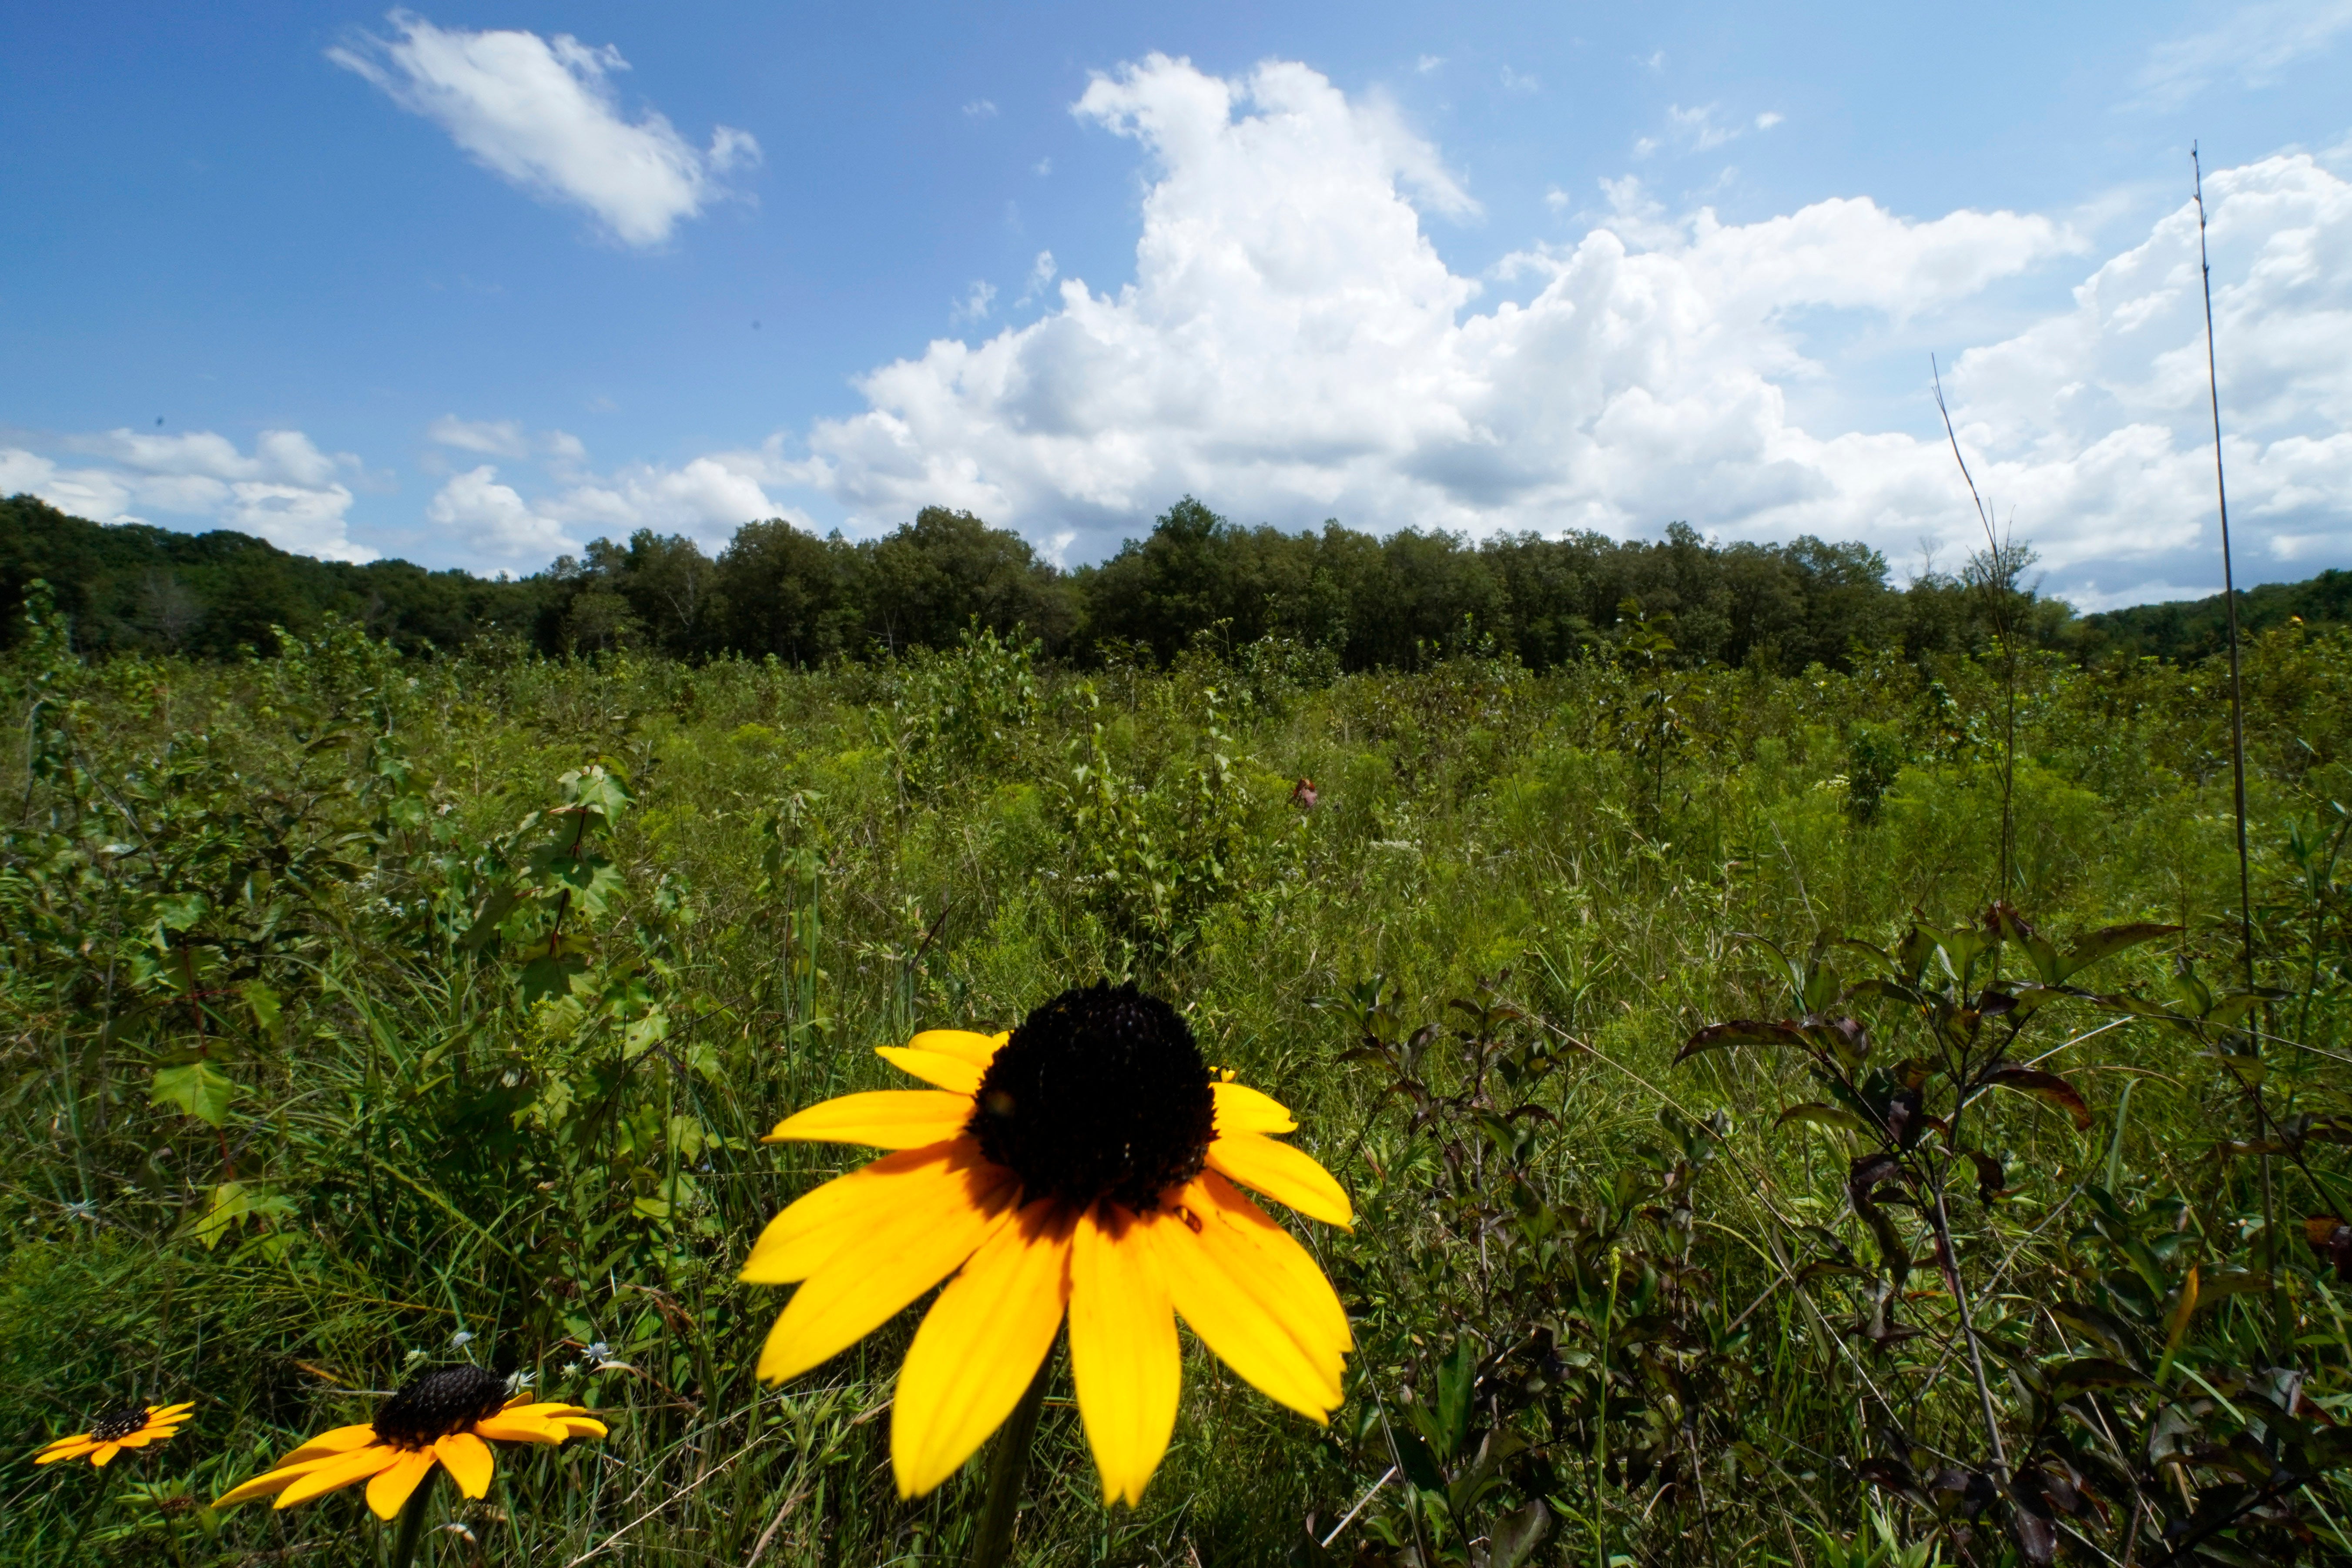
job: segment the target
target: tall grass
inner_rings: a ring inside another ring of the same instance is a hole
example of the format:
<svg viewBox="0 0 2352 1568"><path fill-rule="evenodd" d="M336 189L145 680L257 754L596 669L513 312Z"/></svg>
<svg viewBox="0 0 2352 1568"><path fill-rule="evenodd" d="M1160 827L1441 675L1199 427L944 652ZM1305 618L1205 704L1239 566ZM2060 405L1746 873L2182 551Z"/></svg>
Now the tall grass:
<svg viewBox="0 0 2352 1568"><path fill-rule="evenodd" d="M23 1453L123 1397L199 1399L195 1423L107 1503L82 1552L212 1563L373 1561L374 1528L348 1497L283 1513L193 1508L424 1364L467 1357L609 1413L610 1441L502 1458L499 1488L428 1540L437 1562L879 1563L957 1561L978 1481L902 1504L890 1488L886 1427L904 1321L780 1391L750 1375L780 1296L732 1278L766 1217L856 1152L759 1144L789 1110L889 1077L869 1050L930 1024L1007 1025L1066 984L1129 973L1180 1003L1211 1058L1296 1107L1306 1145L1357 1194L1355 1233L1309 1235L1357 1323L1349 1402L1328 1430L1281 1413L1193 1351L1172 1452L1139 1510L1103 1510L1065 1383L1047 1406L1018 1560L1040 1564L1299 1562L1387 1474L1329 1552L1381 1560L1862 1563L1875 1542L1988 1563L2010 1549L1998 1521L1874 1468L1900 1440L1925 1475L1982 1449L1984 1419L1944 1295L1874 1292L1885 1258L1848 1194L1853 1132L1774 1122L1822 1090L1790 1054L1675 1056L1701 1026L1788 1010L1759 932L1800 953L1822 932L1892 943L1915 921L1958 927L2002 890L2005 671L1964 660L1803 675L1451 661L1418 675L1333 677L1278 644L1087 674L990 639L876 667L402 658L338 629L260 662L80 664L37 637L0 689L23 741L0 765L6 1085L0 1134L0 1435ZM2159 1021L2070 1001L2055 1061L2089 1103L2089 1131L2021 1096L1969 1112L2009 1174L1998 1203L1952 1189L1960 1255L2009 1410L2040 1365L2084 1348L2047 1304L2104 1288L2090 1185L2136 1216L2179 1199L2164 1266L2275 1272L2294 1314L2301 1420L2352 1394L2338 1284L2325 1256L2263 1234L2248 1173L2215 1152L2219 1064ZM2212 670L2147 665L2095 674L2017 654L2008 900L2048 933L2158 921L2186 931L2110 961L2101 994L2170 998L2175 974L2226 972L2236 952L2229 739ZM2249 647L2244 668L2257 920L2296 1030L2263 1058L2277 1120L2336 1113L2346 1048L2344 886L2312 851L2341 821L2352 729L2352 641L2286 632ZM90 1476L0 1468L0 1561L53 1561L87 1504ZM2255 1295L2186 1310L2175 1360L2224 1389L2268 1331ZM2344 1180L2322 1121L2280 1171L2282 1213L2326 1217ZM2163 1561L2136 1493L2086 1474L2116 1511L2060 1521L2111 1556ZM2326 1473L2260 1540L2328 1542L2348 1502ZM2220 1473L2187 1466L2181 1493L2219 1496Z"/></svg>

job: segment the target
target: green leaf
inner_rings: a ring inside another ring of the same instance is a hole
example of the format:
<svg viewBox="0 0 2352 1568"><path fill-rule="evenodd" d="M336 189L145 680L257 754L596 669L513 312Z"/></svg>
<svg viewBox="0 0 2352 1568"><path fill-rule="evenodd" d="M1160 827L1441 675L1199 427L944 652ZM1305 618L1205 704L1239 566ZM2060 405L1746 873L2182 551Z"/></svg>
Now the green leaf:
<svg viewBox="0 0 2352 1568"><path fill-rule="evenodd" d="M1390 1434L1400 1465L1407 1479L1423 1492L1442 1496L1445 1488L1445 1479L1425 1442L1411 1426L1391 1424Z"/></svg>
<svg viewBox="0 0 2352 1568"><path fill-rule="evenodd" d="M239 990L262 1033L274 1036L278 1031L281 1016L281 1000L271 987L257 980L247 982Z"/></svg>
<svg viewBox="0 0 2352 1568"><path fill-rule="evenodd" d="M251 1211L252 1202L243 1184L230 1180L213 1188L207 1209L195 1225L195 1234L207 1250L213 1249L231 1226Z"/></svg>
<svg viewBox="0 0 2352 1568"><path fill-rule="evenodd" d="M496 938L498 929L520 900L518 894L512 887L501 887L491 894L457 945L462 952L479 952Z"/></svg>
<svg viewBox="0 0 2352 1568"><path fill-rule="evenodd" d="M2120 1363L2102 1358L2083 1357L2043 1368L2053 1403L2059 1403L2100 1389L2148 1386L2151 1381L2147 1375Z"/></svg>
<svg viewBox="0 0 2352 1568"><path fill-rule="evenodd" d="M587 969L586 960L576 952L555 956L542 955L525 964L519 978L521 998L527 1006L545 999L560 998L573 990L579 978Z"/></svg>
<svg viewBox="0 0 2352 1568"><path fill-rule="evenodd" d="M2130 923L2104 928L2081 940L2059 963L2056 973L2043 977L2052 984L2059 984L2093 963L2139 944L2180 933L2184 926L2150 923Z"/></svg>
<svg viewBox="0 0 2352 1568"><path fill-rule="evenodd" d="M2094 1120L2086 1103L2071 1084L2058 1075L2012 1065L2005 1065L1988 1074L1987 1082L2032 1096L2067 1113L2078 1130L2088 1130Z"/></svg>
<svg viewBox="0 0 2352 1568"><path fill-rule="evenodd" d="M154 920L163 930L186 931L201 921L209 907L203 894L194 891L163 896L156 899L152 906Z"/></svg>
<svg viewBox="0 0 2352 1568"><path fill-rule="evenodd" d="M1474 1342L1465 1335L1439 1366L1437 1415L1442 1458L1451 1460L1465 1450L1474 1400L1478 1351Z"/></svg>
<svg viewBox="0 0 2352 1568"><path fill-rule="evenodd" d="M1706 1050L1746 1045L1780 1045L1806 1048L1808 1041L1797 1028L1784 1023L1741 1020L1709 1026L1690 1036L1675 1058L1677 1064L1692 1056Z"/></svg>
<svg viewBox="0 0 2352 1568"><path fill-rule="evenodd" d="M628 1026L624 1034L624 1060L633 1061L668 1037L669 1028L667 1014L656 1007L641 1018Z"/></svg>
<svg viewBox="0 0 2352 1568"><path fill-rule="evenodd" d="M1815 1102L1808 1102L1792 1106L1782 1112L1774 1124L1776 1130L1791 1121L1799 1121L1830 1130L1855 1132L1867 1136L1877 1134L1882 1131L1863 1116L1850 1110Z"/></svg>
<svg viewBox="0 0 2352 1568"><path fill-rule="evenodd" d="M151 1089L151 1104L176 1106L184 1113L217 1128L226 1122L231 1100L244 1090L207 1060L201 1059L177 1066L157 1068Z"/></svg>

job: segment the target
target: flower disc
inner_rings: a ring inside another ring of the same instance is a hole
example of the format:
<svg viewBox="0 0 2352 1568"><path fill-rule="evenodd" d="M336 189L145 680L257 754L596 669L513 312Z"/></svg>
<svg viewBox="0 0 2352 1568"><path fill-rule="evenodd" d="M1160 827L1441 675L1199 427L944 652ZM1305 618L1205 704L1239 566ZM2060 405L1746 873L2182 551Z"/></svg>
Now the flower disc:
<svg viewBox="0 0 2352 1568"><path fill-rule="evenodd" d="M378 1440L405 1449L419 1449L498 1413L505 1402L506 1382L478 1366L459 1365L430 1372L406 1384L380 1408L373 1425Z"/></svg>
<svg viewBox="0 0 2352 1568"><path fill-rule="evenodd" d="M100 1444L115 1442L138 1431L147 1424L147 1411L142 1406L131 1406L110 1413L94 1422L89 1433L89 1441Z"/></svg>
<svg viewBox="0 0 2352 1568"><path fill-rule="evenodd" d="M1125 985L1098 984L1066 992L1034 1009L994 1055L980 1084L969 1129L987 1159L1011 1170L1022 1180L1024 1203L1050 1196L1081 1208L1107 1196L1140 1213L1154 1208L1162 1194L1199 1175L1214 1132L1214 1103L1208 1072L1189 1028L1168 1003Z"/></svg>

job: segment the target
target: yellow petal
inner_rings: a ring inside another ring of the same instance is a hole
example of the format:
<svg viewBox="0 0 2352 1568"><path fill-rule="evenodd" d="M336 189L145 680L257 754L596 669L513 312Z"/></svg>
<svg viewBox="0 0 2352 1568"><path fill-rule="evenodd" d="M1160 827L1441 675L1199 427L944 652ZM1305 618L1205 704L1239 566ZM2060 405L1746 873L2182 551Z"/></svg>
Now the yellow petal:
<svg viewBox="0 0 2352 1568"><path fill-rule="evenodd" d="M359 1424L331 1429L313 1436L296 1449L278 1459L273 1468L281 1469L310 1460L354 1451L375 1441L374 1428L370 1424Z"/></svg>
<svg viewBox="0 0 2352 1568"><path fill-rule="evenodd" d="M908 1043L906 1049L939 1054L957 1058L984 1070L990 1064L995 1053L1009 1038L1009 1032L989 1036L968 1030L937 1029L918 1032Z"/></svg>
<svg viewBox="0 0 2352 1568"><path fill-rule="evenodd" d="M880 1208L835 1248L799 1288L770 1331L756 1373L765 1381L781 1381L817 1365L871 1331L953 1270L1013 1217L1013 1184L1009 1173L984 1165L964 1174L987 1180L942 1182L928 1184L919 1201Z"/></svg>
<svg viewBox="0 0 2352 1568"><path fill-rule="evenodd" d="M506 1442L531 1442L553 1446L562 1443L566 1434L556 1421L542 1417L519 1417L510 1413L500 1413L477 1422L472 1429L479 1437Z"/></svg>
<svg viewBox="0 0 2352 1568"><path fill-rule="evenodd" d="M299 1479L331 1460L332 1455L291 1465L281 1465L251 1479L216 1498L212 1506L217 1510L280 1492Z"/></svg>
<svg viewBox="0 0 2352 1568"><path fill-rule="evenodd" d="M81 1457L99 1446L89 1441L87 1433L57 1440L45 1447L37 1454L35 1461L37 1466Z"/></svg>
<svg viewBox="0 0 2352 1568"><path fill-rule="evenodd" d="M608 1435L610 1429L602 1421L583 1415L555 1417L556 1423L564 1428L567 1436L601 1438Z"/></svg>
<svg viewBox="0 0 2352 1568"><path fill-rule="evenodd" d="M495 1473L495 1459L489 1447L473 1433L460 1431L439 1438L434 1445L434 1453L467 1499L484 1498Z"/></svg>
<svg viewBox="0 0 2352 1568"><path fill-rule="evenodd" d="M933 1089L870 1091L835 1098L808 1108L779 1122L762 1142L804 1141L857 1143L895 1150L919 1148L961 1137L974 1110L971 1096Z"/></svg>
<svg viewBox="0 0 2352 1568"><path fill-rule="evenodd" d="M121 1445L115 1443L108 1443L96 1446L90 1455L90 1461L94 1467L104 1468L120 1452Z"/></svg>
<svg viewBox="0 0 2352 1568"><path fill-rule="evenodd" d="M1018 1404L1050 1348L1068 1299L1070 1226L1053 1200L1041 1200L1024 1208L1013 1222L998 1228L944 1289L917 1331L898 1378L892 1415L891 1446L894 1470L902 1499L927 1494L953 1474Z"/></svg>
<svg viewBox="0 0 2352 1568"><path fill-rule="evenodd" d="M1194 1193L1207 1201L1226 1229L1209 1235L1251 1250L1255 1271L1276 1283L1276 1295L1288 1310L1293 1327L1309 1343L1332 1355L1350 1351L1354 1346L1344 1307L1311 1253L1238 1188L1214 1173L1207 1173L1194 1185Z"/></svg>
<svg viewBox="0 0 2352 1568"><path fill-rule="evenodd" d="M955 1200L982 1203L1009 1180L1009 1173L983 1160L976 1141L965 1138L950 1143L896 1152L818 1186L785 1208L764 1228L739 1278L751 1284L783 1284L807 1279L845 1244L885 1221L891 1213L910 1208L931 1209Z"/></svg>
<svg viewBox="0 0 2352 1568"><path fill-rule="evenodd" d="M877 1054L906 1073L962 1097L968 1116L972 1094L976 1092L984 1073L984 1067L959 1055L905 1047L877 1047Z"/></svg>
<svg viewBox="0 0 2352 1568"><path fill-rule="evenodd" d="M1270 1134L1286 1133L1295 1130L1297 1124L1287 1109L1262 1092L1239 1083L1220 1081L1212 1083L1215 1131L1221 1135L1242 1131Z"/></svg>
<svg viewBox="0 0 2352 1568"><path fill-rule="evenodd" d="M167 1420L175 1418L193 1409L194 1400L167 1406L150 1406L147 1410L148 1415L158 1420Z"/></svg>
<svg viewBox="0 0 2352 1568"><path fill-rule="evenodd" d="M1309 1295L1300 1300L1298 1279L1260 1238L1242 1230L1223 1211L1231 1205L1255 1206L1227 1186L1230 1200L1208 1189L1222 1179L1211 1173L1190 1184L1180 1198L1181 1214L1162 1210L1149 1216L1145 1229L1160 1256L1176 1310L1219 1358L1267 1396L1321 1423L1341 1400L1342 1346L1334 1342L1327 1305ZM1328 1282L1321 1282L1320 1294L1329 1295Z"/></svg>
<svg viewBox="0 0 2352 1568"><path fill-rule="evenodd" d="M141 1448L158 1439L171 1435L168 1430L159 1432L150 1428L132 1432L118 1440L118 1446L126 1448Z"/></svg>
<svg viewBox="0 0 2352 1568"><path fill-rule="evenodd" d="M1349 1228L1353 1212L1346 1193L1320 1164L1299 1150L1255 1132L1223 1132L1212 1142L1206 1154L1209 1167L1311 1217Z"/></svg>
<svg viewBox="0 0 2352 1568"><path fill-rule="evenodd" d="M1170 1292L1158 1256L1130 1212L1105 1203L1080 1221L1073 1239L1069 1332L1072 1368L1081 1418L1101 1477L1106 1504L1121 1500L1136 1505L1167 1448L1177 1412L1181 1378L1181 1358Z"/></svg>
<svg viewBox="0 0 2352 1568"><path fill-rule="evenodd" d="M403 1451L386 1445L375 1445L321 1461L296 1479L279 1493L274 1507L282 1510L374 1475L399 1461Z"/></svg>
<svg viewBox="0 0 2352 1568"><path fill-rule="evenodd" d="M418 1485L428 1477L437 1458L435 1448L400 1451L394 1462L375 1474L365 1489L368 1504L380 1519L389 1521L396 1517Z"/></svg>

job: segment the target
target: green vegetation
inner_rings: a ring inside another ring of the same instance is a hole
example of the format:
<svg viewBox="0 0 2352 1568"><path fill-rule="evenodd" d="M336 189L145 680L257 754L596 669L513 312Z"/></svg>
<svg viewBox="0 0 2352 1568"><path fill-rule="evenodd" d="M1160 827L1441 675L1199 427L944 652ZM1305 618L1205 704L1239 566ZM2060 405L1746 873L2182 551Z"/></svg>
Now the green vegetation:
<svg viewBox="0 0 2352 1568"><path fill-rule="evenodd" d="M732 1278L764 1220L859 1151L758 1142L792 1109L892 1079L869 1050L930 1024L1003 1026L1067 984L1128 973L1180 1003L1210 1055L1297 1109L1299 1138L1356 1195L1353 1234L1301 1226L1355 1318L1349 1402L1328 1431L1280 1412L1194 1350L1174 1447L1139 1510L1104 1510L1063 1384L1047 1407L1019 1559L1029 1563L2269 1562L2350 1552L2337 1426L2352 1399L2345 1142L2352 636L2282 628L2248 654L2260 1004L2240 984L2226 720L2213 668L2021 658L2013 855L2002 854L2000 665L1958 654L1856 657L1853 669L1680 668L1668 622L1634 615L1612 647L1538 672L1493 650L1424 655L1416 672L1339 674L1328 643L1209 633L1159 664L1142 630L1078 668L982 627L947 649L819 667L634 652L550 661L498 638L422 658L328 619L256 658L80 658L42 607L0 673L11 734L0 777L6 1113L0 1124L0 1560L51 1562L87 1516L82 1556L132 1563L373 1562L381 1539L352 1493L285 1513L196 1506L422 1366L470 1359L607 1417L610 1440L502 1456L497 1489L426 1540L435 1562L957 1563L980 1467L917 1504L894 1497L882 1419L912 1316L778 1392L750 1374L779 1295ZM140 1457L97 1510L88 1467L31 1468L33 1448L128 1398L199 1400L184 1435ZM1154 614L1150 544L1102 571L1134 584L1131 627Z"/></svg>
<svg viewBox="0 0 2352 1568"><path fill-rule="evenodd" d="M1892 647L1915 659L1984 650L1996 637L1983 595L1961 577L1929 573L1896 590L1884 559L1860 544L1711 545L1678 523L1659 542L1618 542L1595 534L1465 540L1406 531L1381 540L1333 524L1304 535L1234 525L1188 498L1103 564L1058 572L1013 531L936 507L874 542L817 537L779 520L745 525L714 561L689 539L640 531L621 544L604 539L526 579L496 582L389 561L357 566L290 555L247 535L100 527L23 495L0 503L0 619L14 638L30 582L48 582L79 650L236 658L241 649L274 650L273 626L311 637L334 615L406 651L456 651L487 637L555 656L633 650L694 661L730 655L803 665L951 647L972 621L1004 637L1022 629L1055 658L1100 668L1148 653L1163 663L1207 634L1227 649L1276 636L1347 671L1414 668L1454 654L1504 654L1539 672L1622 638L1633 616L1673 616L1675 665L1718 663L1798 674L1814 663L1838 669ZM2220 647L2220 599L2084 616L2022 590L2018 640L2094 664L2140 656L2203 658ZM2249 627L2344 623L2352 577L2335 572L2301 585L2261 587L2241 597Z"/></svg>

